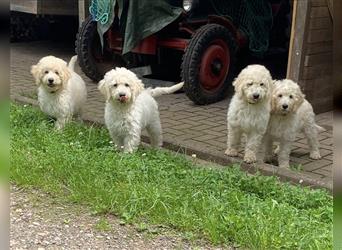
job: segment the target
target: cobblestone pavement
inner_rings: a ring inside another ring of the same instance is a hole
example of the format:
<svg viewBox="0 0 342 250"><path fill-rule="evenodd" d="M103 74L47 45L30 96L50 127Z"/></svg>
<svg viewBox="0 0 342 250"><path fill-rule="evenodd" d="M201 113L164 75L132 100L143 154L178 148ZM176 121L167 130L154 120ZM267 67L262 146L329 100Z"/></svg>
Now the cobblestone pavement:
<svg viewBox="0 0 342 250"><path fill-rule="evenodd" d="M205 106L199 106L195 105L182 93L158 97L157 99L159 106L165 146L169 148L176 149L180 147L187 153L197 153L200 157L224 164L231 162L241 162L241 159L229 159L223 155L226 145L226 115L229 98L217 103ZM295 143L291 156L291 164L295 166L295 170L289 171L283 171L271 165L257 166L258 169L267 174L276 174L288 180L303 182L303 181L310 185L332 188L332 154L333 150L332 125L332 112L329 112L317 115L316 120L318 124L326 128L326 131L319 134L319 138L321 145L321 149L322 159L314 161L308 158L308 147L306 140L302 134L299 135ZM30 66L35 63L43 56L52 54L68 60L74 53L72 49L67 47L51 45L47 43L36 42L32 43L12 44L11 49L11 99L17 99L21 96L36 99L36 88L29 72ZM88 92L88 99L83 118L90 121L103 122L104 101L97 89L97 85L95 84L81 72L80 68L77 66L76 71L79 72L87 84ZM244 169L251 170L252 166L245 166Z"/></svg>

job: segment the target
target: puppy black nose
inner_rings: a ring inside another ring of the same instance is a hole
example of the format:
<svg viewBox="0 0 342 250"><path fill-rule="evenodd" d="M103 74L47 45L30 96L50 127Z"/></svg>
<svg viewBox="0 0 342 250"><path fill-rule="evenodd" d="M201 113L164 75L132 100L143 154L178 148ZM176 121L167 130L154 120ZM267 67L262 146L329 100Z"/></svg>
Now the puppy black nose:
<svg viewBox="0 0 342 250"><path fill-rule="evenodd" d="M260 98L259 97L259 94L255 93L254 95L253 93L253 98L256 99Z"/></svg>
<svg viewBox="0 0 342 250"><path fill-rule="evenodd" d="M127 95L124 93L119 93L119 97L125 97Z"/></svg>
<svg viewBox="0 0 342 250"><path fill-rule="evenodd" d="M286 110L288 107L288 105L287 104L284 104L283 103L282 108Z"/></svg>
<svg viewBox="0 0 342 250"><path fill-rule="evenodd" d="M54 81L54 79L50 79L52 78L48 79L48 81L51 85Z"/></svg>

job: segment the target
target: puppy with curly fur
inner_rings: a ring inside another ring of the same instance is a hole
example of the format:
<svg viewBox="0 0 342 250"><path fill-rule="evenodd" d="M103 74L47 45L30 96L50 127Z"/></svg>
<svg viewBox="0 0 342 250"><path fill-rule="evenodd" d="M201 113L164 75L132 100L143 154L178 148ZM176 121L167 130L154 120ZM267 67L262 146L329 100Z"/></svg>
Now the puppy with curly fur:
<svg viewBox="0 0 342 250"><path fill-rule="evenodd" d="M271 116L266 134L264 139L265 147L265 157L266 161L270 161L272 157L272 147L274 141L279 142L279 145L277 150L279 167L289 168L289 160L292 144L295 140L298 132L303 132L307 138L310 149L310 158L315 159L319 159L321 158L319 150L318 133L325 130L316 124L315 117L311 104L307 101L298 84L291 80L285 79L286 80L275 81L271 104L272 108L271 112Z"/></svg>
<svg viewBox="0 0 342 250"><path fill-rule="evenodd" d="M130 153L137 149L140 143L140 139L142 130L146 129L150 137L151 145L155 147L162 147L162 132L157 103L153 97L172 93L182 88L183 82L167 88L160 87L153 89L145 89L143 84L134 73L124 68L117 67L105 74L104 79L99 82L99 89L106 99L105 114L105 123L113 141L119 148L123 148L124 152Z"/></svg>
<svg viewBox="0 0 342 250"><path fill-rule="evenodd" d="M256 161L256 156L266 130L270 115L272 86L273 86L271 74L263 65L250 65L243 69L233 83L235 89L235 93L230 103L227 116L228 130L227 150L225 152L226 155L234 157L238 155L239 148L241 143L241 138L244 133L247 137L244 159L245 163L252 163Z"/></svg>
<svg viewBox="0 0 342 250"><path fill-rule="evenodd" d="M68 64L62 59L52 56L45 56L36 65L31 66L31 73L33 76L38 87L38 99L39 105L42 111L50 116L56 118L55 128L62 129L65 125L68 122L72 119L73 115L81 115L82 108L86 102L87 94L85 82L83 80L74 70L74 66L78 56L73 56Z"/></svg>

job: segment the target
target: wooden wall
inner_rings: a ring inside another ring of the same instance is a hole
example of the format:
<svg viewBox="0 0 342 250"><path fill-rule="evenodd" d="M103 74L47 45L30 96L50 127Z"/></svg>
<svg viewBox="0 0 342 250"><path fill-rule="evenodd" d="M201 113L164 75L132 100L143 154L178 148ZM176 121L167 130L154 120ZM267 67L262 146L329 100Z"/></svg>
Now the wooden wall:
<svg viewBox="0 0 342 250"><path fill-rule="evenodd" d="M301 86L308 99L314 107L315 113L319 113L332 110L333 106L333 69L333 52L333 20L328 7L329 5L329 0L297 0L303 3L302 1L308 1L306 16L302 21L304 22L304 33L297 35L303 39L301 46L300 60L295 60L289 63L296 63L299 65L291 65L292 69L298 67L297 80Z"/></svg>

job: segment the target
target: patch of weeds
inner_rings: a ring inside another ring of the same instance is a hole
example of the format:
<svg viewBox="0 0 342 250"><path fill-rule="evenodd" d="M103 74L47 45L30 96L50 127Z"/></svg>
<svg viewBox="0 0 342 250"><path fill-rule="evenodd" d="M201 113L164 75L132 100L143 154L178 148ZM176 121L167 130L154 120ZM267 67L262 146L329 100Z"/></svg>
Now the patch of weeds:
<svg viewBox="0 0 342 250"><path fill-rule="evenodd" d="M137 227L136 225L136 230L139 232L144 232L148 230L148 225L146 223L142 222L140 223L138 223Z"/></svg>
<svg viewBox="0 0 342 250"><path fill-rule="evenodd" d="M100 218L98 222L95 225L95 229L99 231L106 232L104 231L109 231L111 230L111 226L107 219L105 218Z"/></svg>
<svg viewBox="0 0 342 250"><path fill-rule="evenodd" d="M290 165L290 169L298 172L303 170L303 168L302 164L293 164L295 165Z"/></svg>

